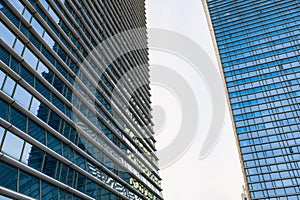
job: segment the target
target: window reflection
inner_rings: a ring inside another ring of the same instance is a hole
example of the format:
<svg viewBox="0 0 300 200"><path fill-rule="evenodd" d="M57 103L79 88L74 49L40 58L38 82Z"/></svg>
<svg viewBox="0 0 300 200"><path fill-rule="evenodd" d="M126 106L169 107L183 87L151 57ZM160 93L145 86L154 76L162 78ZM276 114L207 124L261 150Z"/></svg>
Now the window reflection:
<svg viewBox="0 0 300 200"><path fill-rule="evenodd" d="M19 187L19 192L28 196L32 197L36 199L39 199L40 193L40 186L39 179L34 177L33 176L26 173L22 171L20 172Z"/></svg>
<svg viewBox="0 0 300 200"><path fill-rule="evenodd" d="M44 163L43 170L42 172L47 175L53 178L57 178L55 177L56 175L57 166L58 162L57 159L56 159L48 154L46 154L45 157Z"/></svg>
<svg viewBox="0 0 300 200"><path fill-rule="evenodd" d="M27 92L24 88L19 85L17 85L14 95L14 99L24 107L24 108L28 109L30 104L31 98L32 97L30 93Z"/></svg>
<svg viewBox="0 0 300 200"><path fill-rule="evenodd" d="M48 11L51 16L57 24L61 21L60 20L58 16L56 14L52 9L50 6Z"/></svg>
<svg viewBox="0 0 300 200"><path fill-rule="evenodd" d="M17 170L14 168L4 163L0 162L0 186L2 186L6 188L10 189L14 191L16 191L17 185Z"/></svg>
<svg viewBox="0 0 300 200"><path fill-rule="evenodd" d="M53 45L54 47L54 43L55 44L53 39L48 35L49 34L45 32L44 35L44 37L43 37L45 41L48 45L52 47Z"/></svg>
<svg viewBox="0 0 300 200"><path fill-rule="evenodd" d="M0 195L0 200L12 200L14 199L10 198ZM1 9L1 4L0 7Z"/></svg>
<svg viewBox="0 0 300 200"><path fill-rule="evenodd" d="M22 150L24 143L24 141L23 140L12 133L8 131L7 132L5 136L3 145L1 151L15 159L19 160L21 155Z"/></svg>
<svg viewBox="0 0 300 200"><path fill-rule="evenodd" d="M17 39L15 44L13 48L14 48L15 52L19 54L20 56L22 53L24 48L24 44L18 39Z"/></svg>
<svg viewBox="0 0 300 200"><path fill-rule="evenodd" d="M10 3L17 9L20 14L22 14L23 10L24 10L24 6L22 4L19 0L10 0Z"/></svg>
<svg viewBox="0 0 300 200"><path fill-rule="evenodd" d="M40 104L40 103L37 99L33 97L32 100L31 105L29 110L31 110L29 111L35 115L37 115L39 110Z"/></svg>
<svg viewBox="0 0 300 200"><path fill-rule="evenodd" d="M43 165L44 157L45 153L41 150L38 148L34 146L33 147L32 145L31 150L29 154L29 159L27 159L28 165L29 166L39 171L41 171Z"/></svg>
<svg viewBox="0 0 300 200"><path fill-rule="evenodd" d="M1 21L0 24L0 38L5 42L11 47L13 46L14 42L16 37L12 34L4 24L3 25Z"/></svg>
<svg viewBox="0 0 300 200"><path fill-rule="evenodd" d="M4 79L6 75L0 70L0 90L2 87L2 85L4 81ZM0 32L1 32L1 31L0 30Z"/></svg>
<svg viewBox="0 0 300 200"><path fill-rule="evenodd" d="M49 6L48 3L45 1L47 0L42 0L40 1L43 6L47 11Z"/></svg>
<svg viewBox="0 0 300 200"><path fill-rule="evenodd" d="M34 69L36 69L37 64L38 60L36 56L26 47L23 55L24 60Z"/></svg>
<svg viewBox="0 0 300 200"><path fill-rule="evenodd" d="M32 17L31 24L36 32L42 37L42 36L44 32L44 30L41 26L36 20L37 19L33 18Z"/></svg>
<svg viewBox="0 0 300 200"><path fill-rule="evenodd" d="M4 135L5 129L0 126L0 144L2 144L2 139Z"/></svg>
<svg viewBox="0 0 300 200"><path fill-rule="evenodd" d="M44 73L49 73L49 71L47 67L41 62L39 62L38 66L37 71L42 77Z"/></svg>
<svg viewBox="0 0 300 200"><path fill-rule="evenodd" d="M30 20L32 16L27 9L24 9L23 14L23 15L27 22L30 22Z"/></svg>
<svg viewBox="0 0 300 200"><path fill-rule="evenodd" d="M10 96L14 93L13 92L15 85L15 81L11 79L11 78L7 76L6 80L4 84L3 91Z"/></svg>
<svg viewBox="0 0 300 200"><path fill-rule="evenodd" d="M32 147L32 145L28 143L25 143L24 149L22 155L21 162L25 163L23 164L28 164L28 161Z"/></svg>
<svg viewBox="0 0 300 200"><path fill-rule="evenodd" d="M21 130L25 132L26 130L27 125L26 123L27 119L26 121L26 116L25 116L18 111L18 110L13 107L11 107L10 110L10 123L15 126Z"/></svg>
<svg viewBox="0 0 300 200"><path fill-rule="evenodd" d="M42 199L53 200L57 200L58 198L58 188L53 186L54 185L50 185L50 184L43 181L42 182Z"/></svg>

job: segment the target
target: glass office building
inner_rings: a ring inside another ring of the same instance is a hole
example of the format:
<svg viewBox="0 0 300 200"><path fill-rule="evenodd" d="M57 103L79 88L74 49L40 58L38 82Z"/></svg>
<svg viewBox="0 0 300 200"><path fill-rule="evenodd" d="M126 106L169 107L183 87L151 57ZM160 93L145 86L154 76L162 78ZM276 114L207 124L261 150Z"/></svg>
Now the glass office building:
<svg viewBox="0 0 300 200"><path fill-rule="evenodd" d="M145 2L141 0L112 1L104 0L75 0L0 0L0 199L40 199L47 200L68 199L72 200L85 199L114 200L118 199L143 200L162 200L161 180L158 173L157 160L151 117L150 96L145 8ZM125 34L121 41L106 41L114 35L136 29L135 38ZM118 56L114 56L119 49L126 48L131 43L139 43L144 48L132 49ZM106 48L96 49L104 43ZM97 49L94 55L89 54Z"/></svg>
<svg viewBox="0 0 300 200"><path fill-rule="evenodd" d="M287 200L292 200L300 199L300 85L300 0L202 0L206 12L217 54L228 92L228 98L232 113L245 178L250 199Z"/></svg>

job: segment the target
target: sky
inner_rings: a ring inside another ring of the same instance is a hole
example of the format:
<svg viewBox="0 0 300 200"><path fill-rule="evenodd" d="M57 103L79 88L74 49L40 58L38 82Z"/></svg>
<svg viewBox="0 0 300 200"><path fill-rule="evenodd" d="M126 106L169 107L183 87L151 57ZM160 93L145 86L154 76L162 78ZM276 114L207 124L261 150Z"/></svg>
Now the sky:
<svg viewBox="0 0 300 200"><path fill-rule="evenodd" d="M155 65L164 66L171 70L176 71L189 85L196 96L195 99L198 105L195 109L199 116L196 133L193 139L179 157L171 162L160 165L161 171L163 193L165 200L181 200L185 199L198 200L237 200L241 199L241 195L243 183L243 178L235 138L230 119L228 108L225 108L225 118L219 139L217 140L216 145L209 155L203 159L199 159L199 154L207 135L209 126L212 122L212 101L210 93L204 79L192 70L189 62L176 55L169 52L156 50L150 48L150 66ZM217 62L201 1L202 0L147 0L146 3L148 28L153 29L153 28L167 30L182 34L197 43L208 55L217 69ZM154 121L158 124L155 128L156 132L157 148L159 152L168 147L178 136L179 129L182 124L182 116L184 105L190 102L179 98L176 92L156 80L157 84L151 84L152 102ZM164 74L165 79L172 75ZM165 158L159 158L164 161Z"/></svg>

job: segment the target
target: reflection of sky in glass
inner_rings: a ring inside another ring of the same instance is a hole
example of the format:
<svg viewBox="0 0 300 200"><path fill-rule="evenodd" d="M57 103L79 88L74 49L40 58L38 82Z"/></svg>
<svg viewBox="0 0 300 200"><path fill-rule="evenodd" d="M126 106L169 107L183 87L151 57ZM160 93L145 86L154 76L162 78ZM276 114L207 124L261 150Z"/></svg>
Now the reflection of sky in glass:
<svg viewBox="0 0 300 200"><path fill-rule="evenodd" d="M4 140L3 146L1 151L5 153L15 159L19 160L21 154L22 148L24 141L15 135L9 132L7 132L5 138L5 142Z"/></svg>
<svg viewBox="0 0 300 200"><path fill-rule="evenodd" d="M45 1L47 0L40 0L41 3L46 10L49 8L47 7L49 7L47 2Z"/></svg>
<svg viewBox="0 0 300 200"><path fill-rule="evenodd" d="M14 94L14 99L19 103L25 108L28 109L30 103L31 97L31 95L23 88L19 85L17 85L16 90Z"/></svg>
<svg viewBox="0 0 300 200"><path fill-rule="evenodd" d="M35 31L41 36L43 35L44 30L41 26L36 20L35 18L32 18L31 24Z"/></svg>
<svg viewBox="0 0 300 200"><path fill-rule="evenodd" d="M10 0L10 2L18 11L18 12L22 14L22 12L24 8L24 7L20 1L18 0Z"/></svg>
<svg viewBox="0 0 300 200"><path fill-rule="evenodd" d="M13 80L9 77L7 77L7 78L4 85L3 90L4 92L10 96L11 96L15 85L15 81Z"/></svg>
<svg viewBox="0 0 300 200"><path fill-rule="evenodd" d="M23 43L22 43L18 38L14 47L15 52L19 54L20 55L21 55L24 47Z"/></svg>
<svg viewBox="0 0 300 200"><path fill-rule="evenodd" d="M0 200L13 200L11 198L5 197L0 195ZM1 9L1 5L0 3L0 7Z"/></svg>
<svg viewBox="0 0 300 200"><path fill-rule="evenodd" d="M36 56L27 48L26 47L23 55L24 60L31 66L29 67L33 67L31 68L36 69L36 67L38 60Z"/></svg>
<svg viewBox="0 0 300 200"><path fill-rule="evenodd" d="M38 113L39 108L40 104L40 102L34 98L33 99L31 105L30 112L34 114L35 115L39 114Z"/></svg>
<svg viewBox="0 0 300 200"><path fill-rule="evenodd" d="M10 46L12 46L14 42L16 37L6 28L7 27L3 25L1 21L0 24L0 38L6 43Z"/></svg>
<svg viewBox="0 0 300 200"><path fill-rule="evenodd" d="M45 32L44 35L44 37L43 37L45 41L48 45L48 46L53 47L54 45L54 40L48 35L49 34Z"/></svg>
<svg viewBox="0 0 300 200"><path fill-rule="evenodd" d="M58 24L59 23L59 19L57 15L55 13L51 8L52 7L49 7L49 11L48 11L50 14L52 18L53 20L54 18L54 21Z"/></svg>
<svg viewBox="0 0 300 200"><path fill-rule="evenodd" d="M1 126L0 128L0 144L1 142L4 134L4 130Z"/></svg>
<svg viewBox="0 0 300 200"><path fill-rule="evenodd" d="M4 81L5 75L0 69L0 88L1 88Z"/></svg>
<svg viewBox="0 0 300 200"><path fill-rule="evenodd" d="M31 22L30 21L32 15L29 13L30 12L26 10L28 9L25 9L23 15L27 22Z"/></svg>
<svg viewBox="0 0 300 200"><path fill-rule="evenodd" d="M32 145L28 143L27 142L23 151L23 156L22 154L21 162L26 163L24 164L28 164L28 161L30 154L32 146Z"/></svg>
<svg viewBox="0 0 300 200"><path fill-rule="evenodd" d="M37 71L42 77L43 73L43 72L48 73L49 71L47 67L41 62L40 61L37 69Z"/></svg>

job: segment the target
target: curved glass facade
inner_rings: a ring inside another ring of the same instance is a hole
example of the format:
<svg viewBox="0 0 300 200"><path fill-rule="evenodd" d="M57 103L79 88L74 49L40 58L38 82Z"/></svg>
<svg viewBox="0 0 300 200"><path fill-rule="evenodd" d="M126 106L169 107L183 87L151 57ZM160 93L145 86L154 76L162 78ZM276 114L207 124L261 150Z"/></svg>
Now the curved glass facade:
<svg viewBox="0 0 300 200"><path fill-rule="evenodd" d="M214 31L213 36L215 40L226 83L240 149L241 156L249 192L251 199L262 199L281 200L300 199L300 113L300 23L300 0L258 0L254 1L242 0L237 1L231 0L208 0L203 2L209 15L211 25Z"/></svg>
<svg viewBox="0 0 300 200"><path fill-rule="evenodd" d="M145 199L162 200L161 187L161 180L158 173L155 143L152 129L149 85L145 8L145 1L107 1L31 0L0 0L0 118L0 186L6 190L3 195L10 199L103 199L107 200L124 199L140 200ZM115 58L112 54L120 48L128 48L130 42L142 44L140 48L126 52ZM122 41L111 41L112 36L135 29L137 37L122 37ZM105 43L106 49L97 48Z"/></svg>

